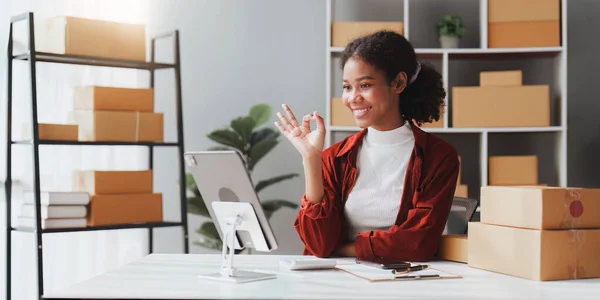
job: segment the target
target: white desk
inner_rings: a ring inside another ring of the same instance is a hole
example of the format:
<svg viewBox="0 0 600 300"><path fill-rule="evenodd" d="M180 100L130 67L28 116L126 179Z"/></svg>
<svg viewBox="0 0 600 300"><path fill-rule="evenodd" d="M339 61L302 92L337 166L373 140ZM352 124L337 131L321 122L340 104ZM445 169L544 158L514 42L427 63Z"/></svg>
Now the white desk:
<svg viewBox="0 0 600 300"><path fill-rule="evenodd" d="M453 279L372 283L344 272L333 270L296 272L292 274L285 272L276 279L235 285L231 284L199 280L196 274L217 271L220 265L220 255L178 254L153 254L129 264L73 286L61 291L47 293L44 299L504 299L600 299L600 279L575 280L548 282L537 282L470 268L464 264L448 262L433 262L431 267L463 276L463 279ZM236 257L235 265L242 268L278 271L278 261L283 256L261 255L241 255Z"/></svg>

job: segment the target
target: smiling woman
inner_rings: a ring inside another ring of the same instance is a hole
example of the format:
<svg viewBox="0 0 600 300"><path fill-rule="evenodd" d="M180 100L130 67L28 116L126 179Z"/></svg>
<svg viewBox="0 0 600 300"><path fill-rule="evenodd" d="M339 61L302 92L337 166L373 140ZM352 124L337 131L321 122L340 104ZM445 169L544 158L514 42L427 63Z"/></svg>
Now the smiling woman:
<svg viewBox="0 0 600 300"><path fill-rule="evenodd" d="M438 120L445 95L441 75L431 67L418 62L413 47L402 35L387 31L381 31L355 40L349 43L342 54L343 84L343 103L352 111L356 122L363 130L323 150L325 131L323 119L316 113L302 117L302 126L287 105L283 105L286 115L278 114L280 121L275 124L302 155L305 170L306 188L294 226L305 246L304 253L322 257L335 255L356 257L367 260L388 262L399 261L422 261L430 259L437 251L440 238L448 217L458 177L458 154L451 145L437 137L423 131L418 127L423 123ZM310 130L310 120L316 120L317 130Z"/></svg>

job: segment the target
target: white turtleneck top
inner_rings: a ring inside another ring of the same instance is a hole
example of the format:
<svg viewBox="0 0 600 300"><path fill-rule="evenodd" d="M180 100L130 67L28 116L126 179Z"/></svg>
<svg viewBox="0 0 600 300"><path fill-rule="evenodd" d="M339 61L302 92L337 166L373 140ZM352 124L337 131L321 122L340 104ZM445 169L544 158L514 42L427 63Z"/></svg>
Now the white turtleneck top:
<svg viewBox="0 0 600 300"><path fill-rule="evenodd" d="M354 186L345 204L345 214L350 226L349 239L353 241L359 233L381 230L385 231L394 224L400 207L406 171L414 145L414 136L408 121L403 126L389 131L379 131L369 127L357 157L357 178Z"/></svg>

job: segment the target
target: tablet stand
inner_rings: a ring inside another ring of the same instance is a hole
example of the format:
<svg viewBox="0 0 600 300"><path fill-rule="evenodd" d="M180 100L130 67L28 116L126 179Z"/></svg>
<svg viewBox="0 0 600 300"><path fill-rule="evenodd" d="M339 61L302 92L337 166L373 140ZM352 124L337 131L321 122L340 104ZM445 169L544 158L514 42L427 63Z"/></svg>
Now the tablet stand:
<svg viewBox="0 0 600 300"><path fill-rule="evenodd" d="M217 218L215 223L219 224L222 230L224 237L222 237L223 243L221 259L221 265L219 273L214 273L198 275L199 278L218 281L236 283L249 282L276 278L275 274L247 271L237 269L234 265L235 246L237 230L244 230L249 232L255 246L258 251L268 251L266 241L255 213L251 204L243 202L213 202L213 208Z"/></svg>

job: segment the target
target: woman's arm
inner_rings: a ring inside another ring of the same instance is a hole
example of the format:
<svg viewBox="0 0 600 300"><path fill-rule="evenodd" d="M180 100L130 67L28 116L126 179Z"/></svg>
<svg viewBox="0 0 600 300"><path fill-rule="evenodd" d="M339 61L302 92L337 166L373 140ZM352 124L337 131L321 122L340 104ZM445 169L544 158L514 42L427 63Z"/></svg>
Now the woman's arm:
<svg viewBox="0 0 600 300"><path fill-rule="evenodd" d="M338 184L335 180L334 165L332 161L332 156L329 151L325 151L320 162L321 167L318 172L314 169L317 164L311 165L305 165L306 185L306 192L301 201L301 207L295 220L294 227L307 250L310 254L319 257L329 257L340 247L343 235L342 232L342 211L340 207L341 202L339 193Z"/></svg>
<svg viewBox="0 0 600 300"><path fill-rule="evenodd" d="M305 186L306 196L307 200L313 203L320 203L322 200L324 192L323 184L322 165L322 160L321 156L314 155L309 157L303 158L303 163L305 178Z"/></svg>

